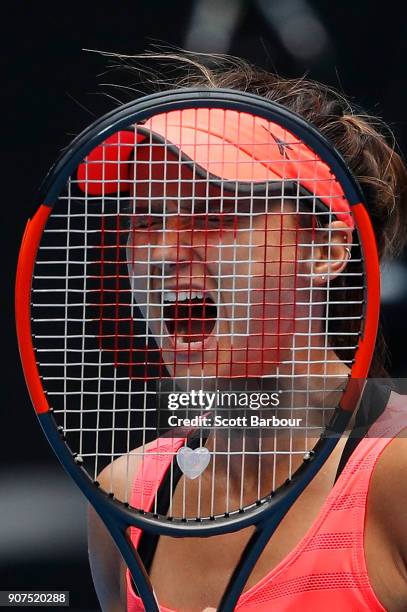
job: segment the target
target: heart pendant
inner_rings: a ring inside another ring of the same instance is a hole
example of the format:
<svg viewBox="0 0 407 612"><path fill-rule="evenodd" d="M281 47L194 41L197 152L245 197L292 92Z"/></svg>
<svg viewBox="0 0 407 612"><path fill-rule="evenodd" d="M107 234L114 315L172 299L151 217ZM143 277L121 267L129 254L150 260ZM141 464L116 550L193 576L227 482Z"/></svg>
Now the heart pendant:
<svg viewBox="0 0 407 612"><path fill-rule="evenodd" d="M178 451L176 456L178 465L185 476L191 479L195 479L201 475L208 465L210 460L210 451L205 447L200 447L194 450L188 447L181 447Z"/></svg>

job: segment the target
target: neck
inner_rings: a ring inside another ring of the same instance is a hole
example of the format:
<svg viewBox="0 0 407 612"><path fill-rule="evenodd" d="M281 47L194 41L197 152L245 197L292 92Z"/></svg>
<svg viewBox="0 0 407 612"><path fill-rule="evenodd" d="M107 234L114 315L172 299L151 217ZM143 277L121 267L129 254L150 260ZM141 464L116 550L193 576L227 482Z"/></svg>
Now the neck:
<svg viewBox="0 0 407 612"><path fill-rule="evenodd" d="M293 473L302 462L305 453L312 449L331 417L340 400L349 372L348 368L339 361L331 350L330 358L323 363L324 372L318 364L311 371L305 372L304 368L296 367L295 376L278 378L260 379L257 385L250 384L250 394L255 386L259 393L279 389L279 405L273 408L255 410L234 408L222 412L222 417L226 415L228 419L235 419L239 416L246 417L246 421L240 421L234 426L212 429L206 443L207 448L213 452L216 458L215 473L220 483L227 474L228 479L238 487L241 486L243 473L245 481L245 489L249 487L251 481L255 487L259 480L259 473L272 475L273 483L271 489L269 479L262 477L266 489L270 490L283 481ZM259 418L259 426L250 427L252 414ZM247 423L246 427L241 423Z"/></svg>

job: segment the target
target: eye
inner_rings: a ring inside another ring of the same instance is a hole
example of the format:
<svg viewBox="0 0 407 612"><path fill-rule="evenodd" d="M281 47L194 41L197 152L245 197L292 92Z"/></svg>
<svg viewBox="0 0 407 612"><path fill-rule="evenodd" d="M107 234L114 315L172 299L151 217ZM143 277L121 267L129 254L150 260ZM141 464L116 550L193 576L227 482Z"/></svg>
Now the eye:
<svg viewBox="0 0 407 612"><path fill-rule="evenodd" d="M222 215L208 215L207 219L206 219L208 227L220 227L224 224L223 223Z"/></svg>
<svg viewBox="0 0 407 612"><path fill-rule="evenodd" d="M147 230L161 227L162 223L162 218L159 216L154 216L146 214L135 215L133 222L133 228L142 230L143 229L147 229Z"/></svg>
<svg viewBox="0 0 407 612"><path fill-rule="evenodd" d="M215 229L221 227L221 221L219 215L199 215L196 219L194 225L197 228L205 230L206 229Z"/></svg>
<svg viewBox="0 0 407 612"><path fill-rule="evenodd" d="M236 215L231 214L215 214L211 215L207 215L197 216L194 223L194 227L202 229L225 229L229 227L233 227L237 221Z"/></svg>

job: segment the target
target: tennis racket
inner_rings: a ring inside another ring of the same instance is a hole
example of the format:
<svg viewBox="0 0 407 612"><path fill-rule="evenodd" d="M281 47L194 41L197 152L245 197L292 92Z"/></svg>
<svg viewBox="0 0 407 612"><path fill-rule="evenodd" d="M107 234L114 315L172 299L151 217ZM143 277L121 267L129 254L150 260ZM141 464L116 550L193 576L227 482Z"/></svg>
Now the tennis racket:
<svg viewBox="0 0 407 612"><path fill-rule="evenodd" d="M16 288L16 317L20 354L31 399L45 435L62 464L103 519L121 553L146 609L152 612L159 609L149 577L132 542L132 529L176 537L209 537L255 525L255 530L235 569L217 609L233 610L256 562L282 518L328 458L357 406L373 353L379 314L379 267L374 235L360 188L340 155L319 132L297 115L258 96L230 90L186 89L146 96L110 112L75 139L47 176L38 208L28 222L19 254ZM170 481L169 508L162 512L157 493L163 464ZM114 496L117 471L128 480L123 495ZM143 480L141 471L154 460L157 477ZM133 494L136 462L139 475L137 505ZM181 478L175 483L175 469L181 470Z"/></svg>

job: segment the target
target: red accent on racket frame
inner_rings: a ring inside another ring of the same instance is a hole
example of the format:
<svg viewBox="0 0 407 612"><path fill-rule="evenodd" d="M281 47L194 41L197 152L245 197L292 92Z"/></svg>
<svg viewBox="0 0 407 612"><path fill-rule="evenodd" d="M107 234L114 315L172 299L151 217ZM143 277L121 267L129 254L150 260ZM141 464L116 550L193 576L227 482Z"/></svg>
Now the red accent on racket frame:
<svg viewBox="0 0 407 612"><path fill-rule="evenodd" d="M49 412L49 405L42 386L37 365L33 346L31 328L31 288L34 265L37 252L44 228L53 207L41 205L33 217L27 222L19 254L15 290L16 325L18 342L21 359L26 382L34 408L38 414Z"/></svg>
<svg viewBox="0 0 407 612"><path fill-rule="evenodd" d="M374 231L370 218L363 204L358 203L351 208L358 227L364 251L364 257L366 272L367 293L364 316L364 327L355 356L348 386L340 403L341 409L353 412L361 396L365 380L368 376L375 345L380 313L380 269Z"/></svg>

